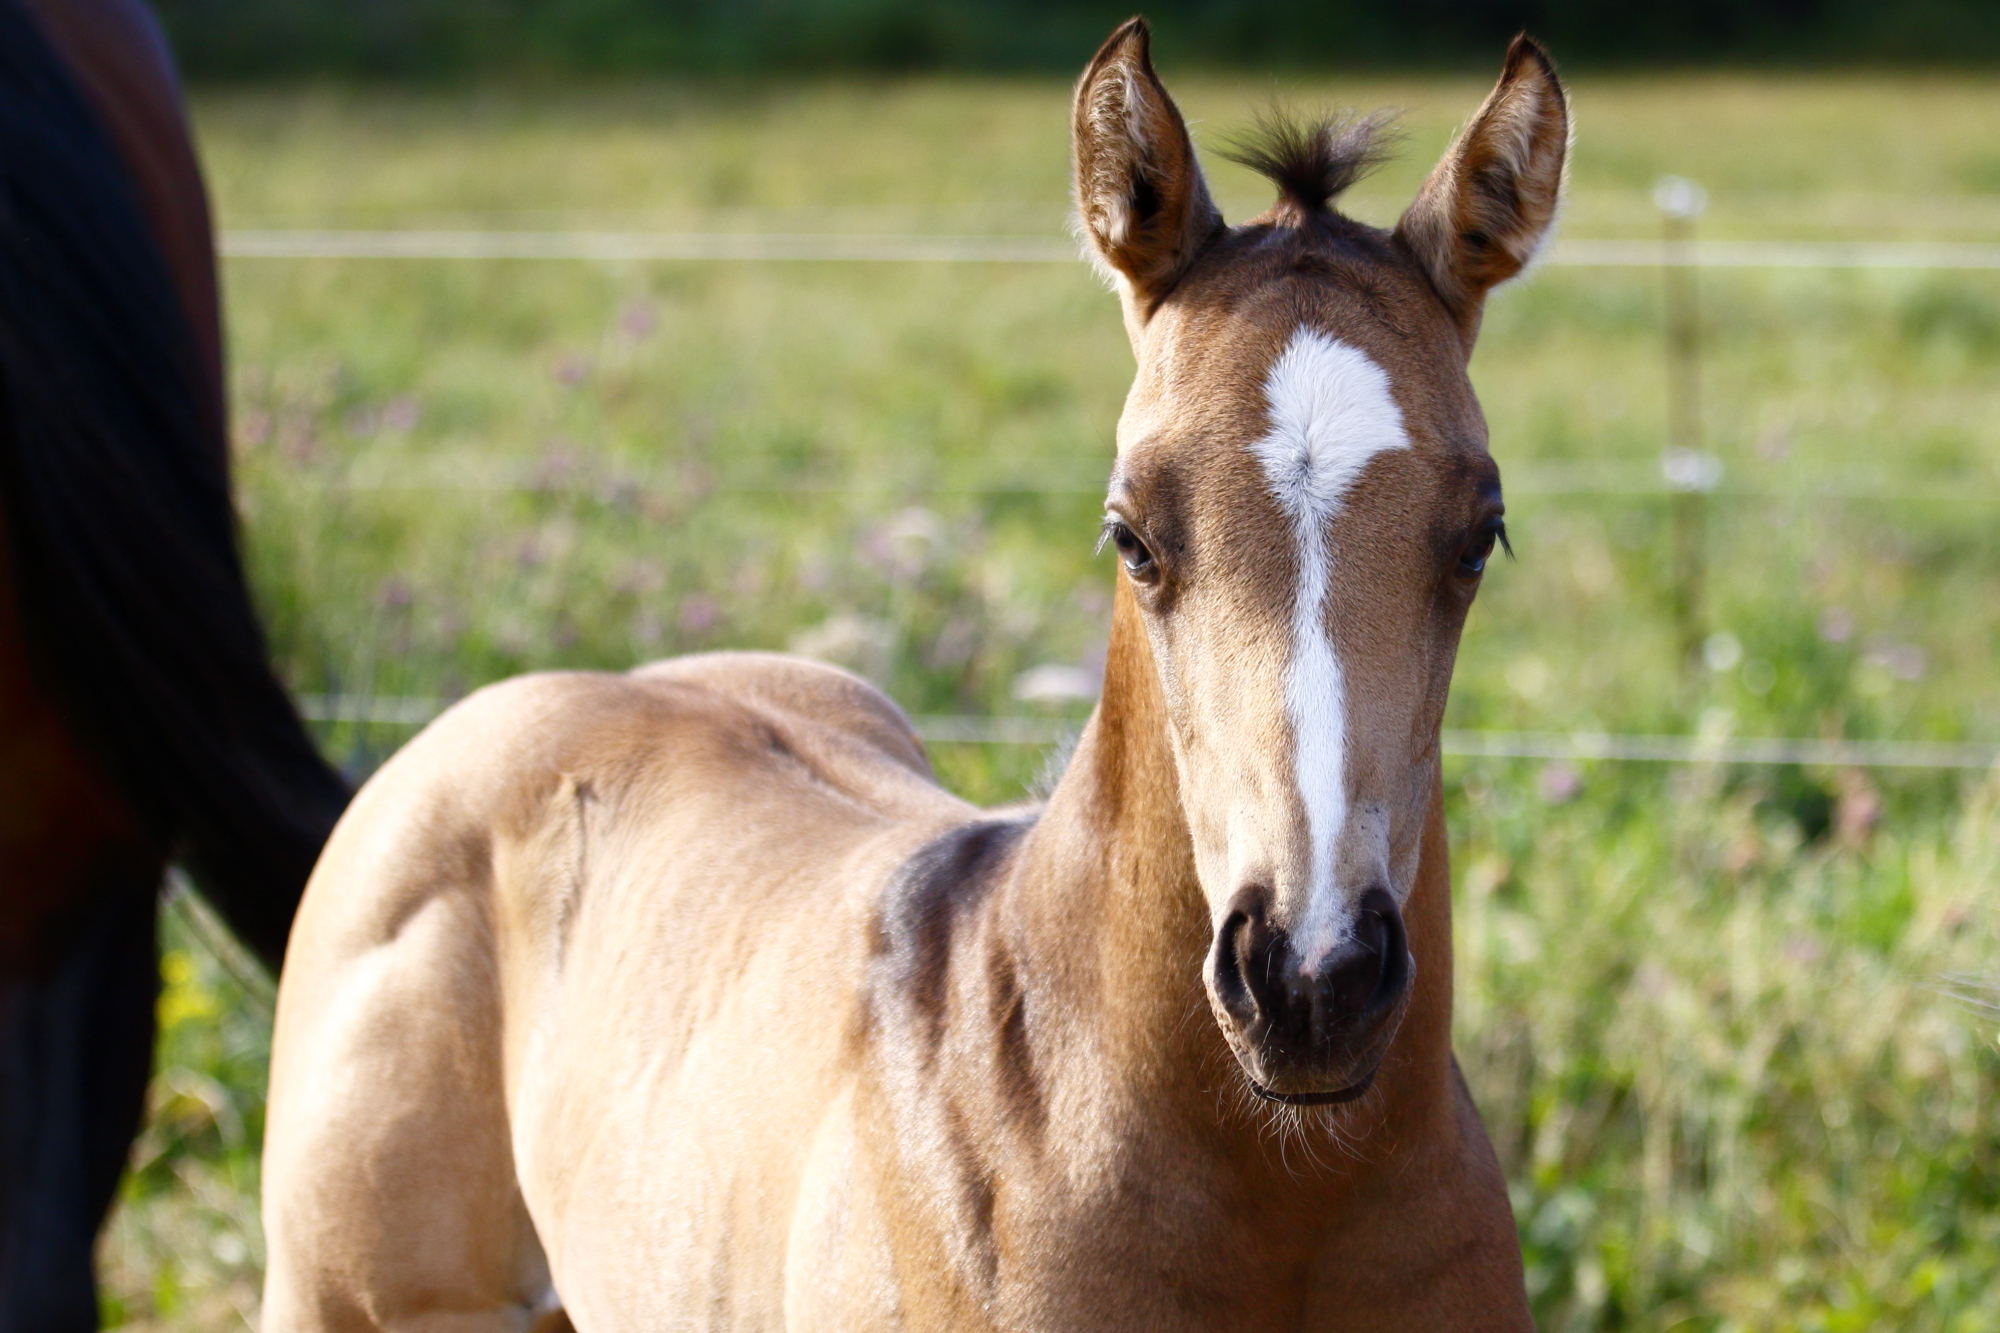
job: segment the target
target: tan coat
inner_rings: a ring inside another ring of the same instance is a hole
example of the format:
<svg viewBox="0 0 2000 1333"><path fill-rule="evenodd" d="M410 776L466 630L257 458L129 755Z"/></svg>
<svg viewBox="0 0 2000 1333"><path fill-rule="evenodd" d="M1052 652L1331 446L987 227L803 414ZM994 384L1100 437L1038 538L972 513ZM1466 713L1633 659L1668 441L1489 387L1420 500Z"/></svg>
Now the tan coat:
<svg viewBox="0 0 2000 1333"><path fill-rule="evenodd" d="M1355 144L1277 152L1281 207L1241 230L1223 228L1136 21L1113 36L1078 86L1076 176L1085 231L1118 287L1140 364L1107 505L1120 571L1103 698L1047 804L982 813L938 788L906 718L868 684L813 662L747 653L681 659L631 673L533 676L481 691L438 721L371 780L334 837L308 891L281 986L265 1164L269 1269L264 1330L735 1329L1365 1330L1531 1328L1505 1185L1450 1053L1451 913L1436 741L1459 628L1500 530L1498 484L1464 367L1484 289L1517 269L1552 214L1568 129L1560 87L1539 48L1517 41L1500 84L1394 234L1362 228L1324 209L1354 165Z"/></svg>

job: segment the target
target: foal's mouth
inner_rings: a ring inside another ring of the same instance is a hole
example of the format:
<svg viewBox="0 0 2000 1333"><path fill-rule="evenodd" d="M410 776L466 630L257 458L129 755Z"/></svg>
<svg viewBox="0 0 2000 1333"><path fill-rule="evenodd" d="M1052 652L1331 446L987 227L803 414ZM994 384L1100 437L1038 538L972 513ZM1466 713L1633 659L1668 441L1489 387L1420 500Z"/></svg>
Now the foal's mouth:
<svg viewBox="0 0 2000 1333"><path fill-rule="evenodd" d="M1377 1070L1371 1069L1359 1081L1341 1089L1323 1092L1284 1093L1270 1089L1246 1073L1245 1078L1252 1091L1261 1099L1281 1105L1308 1107L1341 1104L1358 1100L1371 1091Z"/></svg>
<svg viewBox="0 0 2000 1333"><path fill-rule="evenodd" d="M1226 1020L1222 1024L1224 1035L1247 1087L1262 1101L1291 1107L1318 1107L1339 1105L1359 1101L1373 1089L1382 1065L1400 1030L1407 997L1378 1018L1373 1031L1342 1050L1309 1054L1287 1050L1268 1041L1269 1034L1247 1032Z"/></svg>

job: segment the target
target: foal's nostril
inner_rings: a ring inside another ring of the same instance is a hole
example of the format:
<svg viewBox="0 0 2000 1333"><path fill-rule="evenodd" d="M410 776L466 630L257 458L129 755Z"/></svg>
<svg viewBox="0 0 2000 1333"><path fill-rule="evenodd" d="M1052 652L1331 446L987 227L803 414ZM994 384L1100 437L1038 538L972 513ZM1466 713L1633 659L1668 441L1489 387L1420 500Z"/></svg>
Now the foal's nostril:
<svg viewBox="0 0 2000 1333"><path fill-rule="evenodd" d="M1364 1016L1398 1003L1409 982L1411 970L1406 931L1399 908L1387 890L1377 887L1365 892L1359 904L1351 954L1338 976L1326 978L1330 988L1337 992L1339 1006L1347 1013Z"/></svg>
<svg viewBox="0 0 2000 1333"><path fill-rule="evenodd" d="M1383 968L1374 998L1376 1004L1389 1004L1400 1000L1411 979L1413 968L1404 920L1392 896L1385 889L1375 888L1363 897L1363 911L1380 922L1382 936L1378 947L1383 961Z"/></svg>
<svg viewBox="0 0 2000 1333"><path fill-rule="evenodd" d="M1270 960L1270 933L1263 923L1267 891L1253 885L1236 893L1215 939L1213 972L1216 997L1235 1020L1247 1028L1255 1022L1262 1007L1258 998Z"/></svg>

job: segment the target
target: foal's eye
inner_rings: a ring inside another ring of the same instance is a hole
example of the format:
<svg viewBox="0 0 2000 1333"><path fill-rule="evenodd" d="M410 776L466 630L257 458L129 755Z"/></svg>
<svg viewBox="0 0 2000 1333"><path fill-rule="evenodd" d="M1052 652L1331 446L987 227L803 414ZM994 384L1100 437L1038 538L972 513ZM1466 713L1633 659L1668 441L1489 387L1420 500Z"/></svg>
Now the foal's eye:
<svg viewBox="0 0 2000 1333"><path fill-rule="evenodd" d="M1470 578L1479 576L1486 567L1496 543L1507 548L1507 539L1504 524L1496 521L1483 527L1476 533L1460 555L1456 569L1461 576Z"/></svg>
<svg viewBox="0 0 2000 1333"><path fill-rule="evenodd" d="M1134 579L1148 580L1155 572L1154 558L1145 544L1125 522L1112 520L1105 525L1104 536L1117 550L1127 571Z"/></svg>

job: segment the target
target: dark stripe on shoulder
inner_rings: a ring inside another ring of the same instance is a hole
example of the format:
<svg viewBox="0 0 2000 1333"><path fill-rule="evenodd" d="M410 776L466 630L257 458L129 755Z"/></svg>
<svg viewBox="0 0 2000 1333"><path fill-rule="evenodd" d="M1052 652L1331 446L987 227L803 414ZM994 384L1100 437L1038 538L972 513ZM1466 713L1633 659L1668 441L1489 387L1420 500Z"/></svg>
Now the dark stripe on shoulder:
<svg viewBox="0 0 2000 1333"><path fill-rule="evenodd" d="M966 916L984 902L1005 871L1011 853L1034 822L1031 815L1008 819L985 819L957 826L922 846L901 865L885 889L878 909L870 968L871 1008L877 1021L922 1039L928 1055L941 1038L945 1014L945 983L954 937Z"/></svg>

